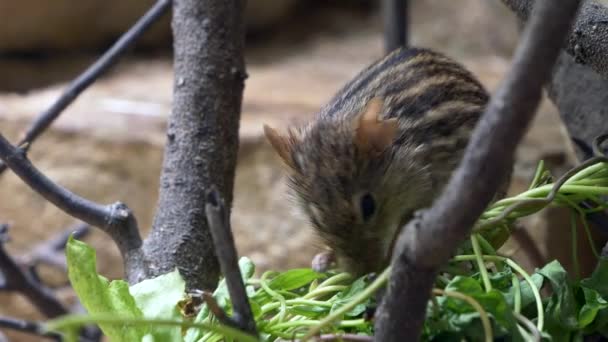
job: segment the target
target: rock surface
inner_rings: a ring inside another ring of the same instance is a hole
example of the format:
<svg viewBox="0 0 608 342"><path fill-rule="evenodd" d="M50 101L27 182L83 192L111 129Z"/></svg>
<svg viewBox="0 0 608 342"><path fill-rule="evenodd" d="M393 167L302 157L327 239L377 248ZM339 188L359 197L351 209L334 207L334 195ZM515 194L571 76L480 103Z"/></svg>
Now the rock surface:
<svg viewBox="0 0 608 342"><path fill-rule="evenodd" d="M154 0L133 0L127 1L117 0L95 1L63 0L46 1L32 0L13 1L9 0L0 0L0 52L52 50L77 50L96 49L105 46L134 24L155 2ZM248 0L246 10L248 30L256 30L265 29L275 24L293 10L299 0ZM165 15L159 22L155 24L139 43L138 47L169 47L171 37L169 21L169 15Z"/></svg>

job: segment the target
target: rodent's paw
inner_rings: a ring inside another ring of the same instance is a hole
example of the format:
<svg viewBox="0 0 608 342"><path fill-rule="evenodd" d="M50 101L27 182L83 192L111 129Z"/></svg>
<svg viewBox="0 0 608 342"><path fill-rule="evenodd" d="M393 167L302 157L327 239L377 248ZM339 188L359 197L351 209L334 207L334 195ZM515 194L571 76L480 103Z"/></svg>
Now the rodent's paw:
<svg viewBox="0 0 608 342"><path fill-rule="evenodd" d="M319 253L314 256L311 264L312 268L315 272L325 272L329 270L336 260L335 255L333 251L328 251Z"/></svg>

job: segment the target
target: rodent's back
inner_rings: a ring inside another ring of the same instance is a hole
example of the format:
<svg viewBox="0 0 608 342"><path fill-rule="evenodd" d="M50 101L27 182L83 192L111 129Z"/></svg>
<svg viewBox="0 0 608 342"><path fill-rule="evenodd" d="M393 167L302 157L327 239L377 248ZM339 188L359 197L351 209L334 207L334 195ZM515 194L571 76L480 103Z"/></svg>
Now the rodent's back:
<svg viewBox="0 0 608 342"><path fill-rule="evenodd" d="M401 148L407 146L426 150L418 155L424 156L425 164L432 170L433 188L440 188L460 161L460 157L479 118L489 99L488 93L474 75L450 57L435 51L421 48L400 48L364 69L340 90L319 112L317 120L322 121L344 120L361 113L372 98L383 98L384 105L380 118L397 118L400 128L392 149L398 153L410 153L411 149Z"/></svg>
<svg viewBox="0 0 608 342"><path fill-rule="evenodd" d="M401 127L409 127L409 139L419 139L426 140L437 135L446 136L451 135L455 129L465 126L473 126L489 98L485 89L471 73L452 59L438 52L420 48L403 48L394 51L362 71L341 89L320 111L318 119L342 119L346 117L356 115L362 111L370 99L377 97L383 98L385 106L381 118L398 118ZM414 131L418 127L418 132Z"/></svg>

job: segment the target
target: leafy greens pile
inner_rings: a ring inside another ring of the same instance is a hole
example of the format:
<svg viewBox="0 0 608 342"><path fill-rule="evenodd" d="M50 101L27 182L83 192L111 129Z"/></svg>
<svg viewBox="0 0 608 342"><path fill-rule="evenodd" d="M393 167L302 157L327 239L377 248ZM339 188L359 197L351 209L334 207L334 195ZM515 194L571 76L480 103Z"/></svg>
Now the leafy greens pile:
<svg viewBox="0 0 608 342"><path fill-rule="evenodd" d="M590 161L572 170L555 182L541 162L529 190L516 196L498 201L488 208L478 222L470 239L439 274L427 310L427 315L422 334L422 340L493 340L500 337L510 341L548 340L559 341L582 340L583 336L594 335L608 337L608 259L599 255L591 243L591 247L598 259L596 270L586 279L572 279L558 262L554 260L530 275L514 261L495 252L509 236L511 225L516 218L532 214L547 206L563 206L573 209L572 232L575 237L578 218L591 242L586 214L605 210L608 204L604 196L608 194L608 164L601 161ZM373 321L369 318L370 308L375 307L375 294L386 282L390 274L390 267L376 277L367 276L356 279L345 273L317 273L309 269L296 269L283 272L265 272L258 278L254 277L254 265L248 258L240 258L240 266L259 334L259 339L220 323L207 305L203 304L193 313L184 309L193 303L193 298L184 293L185 283L177 271L130 286L122 280L109 281L96 272L95 251L82 242L70 238L66 250L70 281L89 314L84 316L68 316L47 323L48 331L61 331L68 340L76 340L78 330L83 324L96 323L112 341L271 341L303 339L320 334L373 336ZM226 285L222 279L212 296L220 309L231 316L232 309ZM576 265L576 240L573 240L573 256Z"/></svg>

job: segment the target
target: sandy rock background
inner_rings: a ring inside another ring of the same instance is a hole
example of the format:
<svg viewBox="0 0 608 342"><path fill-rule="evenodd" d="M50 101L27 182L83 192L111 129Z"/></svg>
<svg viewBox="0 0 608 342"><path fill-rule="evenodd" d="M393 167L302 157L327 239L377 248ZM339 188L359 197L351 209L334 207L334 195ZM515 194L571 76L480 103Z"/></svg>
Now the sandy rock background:
<svg viewBox="0 0 608 342"><path fill-rule="evenodd" d="M297 11L297 1L257 1L248 10L251 25L264 28L249 39L246 59L249 76L245 89L232 223L239 253L252 258L260 270L308 266L311 256L321 247L305 222L298 217L287 199L284 178L279 162L262 136L262 123L280 127L309 120L318 108L361 69L382 55L381 23L374 6L361 6L342 1L329 2L305 11ZM33 163L55 181L83 196L102 203L124 201L134 210L145 238L154 216L165 135L165 123L171 104L172 70L170 52L164 51L170 32L160 24L144 43L161 49L132 54L84 93L34 145L29 156ZM56 98L68 81L96 57L89 48L99 48L105 40L122 31L150 5L151 1L137 0L116 7L116 0L99 3L94 11L82 1L63 0L48 11L30 11L7 0L0 0L0 51L13 51L0 56L0 131L14 141L32 118ZM508 68L509 59L517 40L516 18L497 0L421 0L411 2L411 40L413 44L433 48L455 57L471 69L490 90L494 89ZM7 171L0 179L0 222L10 222L12 241L6 246L14 254L24 253L35 244L62 231L74 221L22 184L16 176ZM564 171L574 163L554 106L545 100L531 129L519 151L512 192L526 189L538 160L545 158L557 173ZM568 268L570 263L568 212L553 209L524 222L537 244L544 259L559 258ZM110 278L122 277L122 264L116 248L108 237L97 231L85 240L98 250L99 272ZM0 314L36 319L43 319L22 297L0 293ZM69 15L97 16L96 27L83 19L63 27L56 18ZM526 260L520 246L514 243L506 246L504 253L517 256L531 269L534 265ZM35 51L39 48L52 48L59 51L44 58L25 55L18 51ZM65 275L49 271L42 274L56 285L65 281ZM76 35L78 25L85 25L96 35L87 39ZM579 251L589 250L581 235ZM62 291L65 301L74 301L69 292ZM593 266L593 259L588 255L580 257ZM24 6L35 1L18 2ZM10 40L19 34L24 38ZM75 36L66 36L68 30Z"/></svg>

